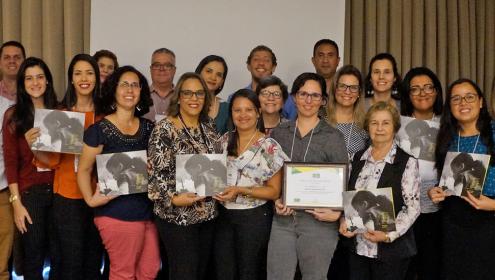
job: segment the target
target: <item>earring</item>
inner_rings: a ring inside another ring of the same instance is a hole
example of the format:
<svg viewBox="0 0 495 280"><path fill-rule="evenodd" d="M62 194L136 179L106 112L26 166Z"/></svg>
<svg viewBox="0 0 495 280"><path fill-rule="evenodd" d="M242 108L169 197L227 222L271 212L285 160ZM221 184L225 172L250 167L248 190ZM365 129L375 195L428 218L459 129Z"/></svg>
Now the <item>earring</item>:
<svg viewBox="0 0 495 280"><path fill-rule="evenodd" d="M368 96L373 96L374 95L374 91L371 89L367 91Z"/></svg>
<svg viewBox="0 0 495 280"><path fill-rule="evenodd" d="M113 104L110 106L112 110L116 110L115 104Z"/></svg>
<svg viewBox="0 0 495 280"><path fill-rule="evenodd" d="M138 105L137 104L136 109L137 111L141 111L141 107Z"/></svg>
<svg viewBox="0 0 495 280"><path fill-rule="evenodd" d="M393 88L392 93L393 97L394 96L398 95L398 91L397 88Z"/></svg>

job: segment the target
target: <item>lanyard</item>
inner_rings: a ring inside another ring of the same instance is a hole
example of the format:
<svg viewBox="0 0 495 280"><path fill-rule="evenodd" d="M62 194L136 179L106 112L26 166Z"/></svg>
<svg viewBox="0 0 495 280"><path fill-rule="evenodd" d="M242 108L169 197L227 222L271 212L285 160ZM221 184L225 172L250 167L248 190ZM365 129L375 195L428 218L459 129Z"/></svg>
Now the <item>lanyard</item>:
<svg viewBox="0 0 495 280"><path fill-rule="evenodd" d="M310 146L314 130L319 124L319 121L318 123L311 131L311 133L310 138L308 143L304 154L303 161L304 163L306 160L306 156ZM295 139L296 132L298 127L298 120L296 120L296 127L295 127L293 136L291 148L291 152L290 157L292 161L292 159L293 151Z"/></svg>
<svg viewBox="0 0 495 280"><path fill-rule="evenodd" d="M183 127L183 131L188 135L189 141L192 145L193 148L196 153L200 153L202 151L197 150L195 146L199 147L202 145L195 140L191 134L190 135L189 129L183 120L182 116L179 113L179 119ZM211 143L205 133L203 125L200 121L199 126L199 127L201 135L203 141L206 146L208 153L213 153L214 149L211 147Z"/></svg>

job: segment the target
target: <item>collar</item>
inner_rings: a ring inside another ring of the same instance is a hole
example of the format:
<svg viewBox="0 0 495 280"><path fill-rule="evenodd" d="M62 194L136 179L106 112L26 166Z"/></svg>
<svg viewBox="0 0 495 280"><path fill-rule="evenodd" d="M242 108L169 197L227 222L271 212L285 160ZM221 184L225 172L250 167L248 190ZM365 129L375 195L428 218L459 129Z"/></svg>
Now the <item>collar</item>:
<svg viewBox="0 0 495 280"><path fill-rule="evenodd" d="M172 88L167 95L168 96L162 97L160 96L158 92L155 88L153 84L151 84L150 87L150 93L153 94L154 94L161 99L171 98L169 97L172 95L175 88L175 86L176 85L172 84Z"/></svg>
<svg viewBox="0 0 495 280"><path fill-rule="evenodd" d="M394 159L397 152L397 144L394 139L394 141L393 144L390 150L387 154L383 160L384 161L389 164L393 164ZM370 145L363 154L360 159L361 161L364 160L368 161L369 162L380 162L375 160L372 158L371 153L372 146Z"/></svg>
<svg viewBox="0 0 495 280"><path fill-rule="evenodd" d="M278 126L278 127L287 128L293 134L296 128L296 120L289 120L291 121L280 122ZM324 120L320 119L314 130L313 134L316 134L325 129L326 122ZM309 134L304 137L308 136Z"/></svg>
<svg viewBox="0 0 495 280"><path fill-rule="evenodd" d="M16 92L9 92L7 89L3 80L0 80L0 96L2 96L12 101L15 101L16 99Z"/></svg>

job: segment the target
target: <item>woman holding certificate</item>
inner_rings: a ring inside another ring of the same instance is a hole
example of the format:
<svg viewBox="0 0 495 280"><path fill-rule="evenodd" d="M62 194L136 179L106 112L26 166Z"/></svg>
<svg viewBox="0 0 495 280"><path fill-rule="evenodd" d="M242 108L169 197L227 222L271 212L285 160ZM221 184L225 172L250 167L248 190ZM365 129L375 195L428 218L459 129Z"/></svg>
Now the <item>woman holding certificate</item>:
<svg viewBox="0 0 495 280"><path fill-rule="evenodd" d="M495 238L495 219L494 215L495 207L495 169L493 165L495 127L489 116L486 100L480 89L473 81L466 79L459 79L451 84L448 89L439 134L436 150L436 170L442 170L447 152L461 152L473 154L485 154L491 156L490 162L481 195L477 198L468 192L466 197L448 196L441 186L433 188L428 192L434 202L442 202L442 275L443 279L492 279L495 274L495 268L492 262L495 256Z"/></svg>
<svg viewBox="0 0 495 280"><path fill-rule="evenodd" d="M100 275L102 249L101 240L93 221L93 210L87 206L78 187L76 178L79 155L59 153L36 152L34 152L36 158L35 162L37 166L55 170L53 189L54 194L53 205L56 244L59 250L57 260L60 264L60 279L97 279ZM72 59L68 69L68 87L62 103L63 109L69 111L81 112L85 114L84 128L88 127L99 119L97 112L99 108L97 100L100 90L99 68L95 60L87 54L78 54ZM33 143L40 135L40 130L36 129L26 135L27 143Z"/></svg>
<svg viewBox="0 0 495 280"><path fill-rule="evenodd" d="M411 227L420 212L419 197L419 188L420 180L417 160L403 151L394 141L395 135L400 127L400 117L397 110L393 105L383 102L378 102L371 107L365 117L364 126L367 130L371 139L371 146L354 154L348 186L348 190L364 190L371 191L383 188L392 188L393 200L395 215L395 230L388 232L369 230L360 234L350 230L345 219L341 217L340 233L352 240L349 262L350 279L404 279L411 258L416 252L414 238ZM364 211L367 216L371 215L373 219L381 219L372 211ZM363 202L364 210L370 207L370 202Z"/></svg>
<svg viewBox="0 0 495 280"><path fill-rule="evenodd" d="M277 215L274 216L268 249L267 272L268 279L293 279L298 262L303 279L326 279L328 270L338 239L338 226L337 221L342 213L325 208L305 210L294 210L286 207L279 198L275 203ZM271 137L278 142L291 161L313 163L348 163L348 158L343 135L337 130L318 117L318 109L327 102L326 85L324 78L314 73L303 73L296 78L292 87L291 96L295 102L297 110L297 117L296 121L283 122L271 132Z"/></svg>
<svg viewBox="0 0 495 280"><path fill-rule="evenodd" d="M129 65L117 69L107 80L103 87L104 95L102 103L106 117L88 128L85 133L83 151L80 159L77 177L79 188L87 204L91 207L95 207L95 216L94 221L110 258L110 279L136 278L141 279L155 279L160 265L160 259L158 247L158 234L152 219L152 204L147 197L147 193L139 193L124 195L117 197L104 196L98 189L94 191L91 185L92 175L97 154L118 153L147 150L149 138L153 128L153 122L140 117L148 111L152 102L146 78L138 71ZM125 165L125 160L120 162Z"/></svg>
<svg viewBox="0 0 495 280"><path fill-rule="evenodd" d="M5 171L11 195L9 199L13 208L15 225L21 234L21 240L24 258L23 269L25 279L42 279L45 258L54 259L55 252L53 243L54 239L52 228L53 171L38 169L32 163L34 156L26 139L25 134L33 131L35 108L55 109L57 102L56 96L53 86L52 76L48 67L40 58L29 57L21 65L17 77L17 103L6 111L3 126L3 147L5 167ZM51 274L57 270L55 266Z"/></svg>
<svg viewBox="0 0 495 280"><path fill-rule="evenodd" d="M148 151L148 157L150 169L148 196L154 203L154 212L157 217L156 224L167 253L170 278L189 280L204 279L212 245L214 230L214 220L218 214L215 201L210 197L199 196L192 192L178 192L176 177L176 156L183 154L210 154L220 152L217 146L218 136L211 120L208 116L209 108L214 96L209 93L206 83L197 73L185 73L180 78L172 96L167 118L157 123L151 136Z"/></svg>
<svg viewBox="0 0 495 280"><path fill-rule="evenodd" d="M277 199L280 195L282 175L281 169L287 157L275 140L265 136L262 116L258 99L255 93L248 89L241 89L232 95L229 111L235 130L224 135L222 139L223 147L228 156L227 165L227 183L229 187L214 197L223 203L219 207L219 216L216 227L215 247L216 279L266 279L266 255L273 214L273 205L271 201Z"/></svg>

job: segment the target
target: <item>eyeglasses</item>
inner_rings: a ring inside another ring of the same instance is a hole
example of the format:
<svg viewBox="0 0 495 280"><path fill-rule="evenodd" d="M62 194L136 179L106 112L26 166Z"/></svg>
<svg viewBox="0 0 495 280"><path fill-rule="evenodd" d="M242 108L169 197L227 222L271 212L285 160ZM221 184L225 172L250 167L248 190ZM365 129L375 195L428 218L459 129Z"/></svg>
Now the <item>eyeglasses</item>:
<svg viewBox="0 0 495 280"><path fill-rule="evenodd" d="M463 97L458 95L456 95L451 97L450 99L450 103L454 105L458 105L462 103L462 99L463 100L467 103L471 103L475 102L478 98L478 95L471 93L470 93Z"/></svg>
<svg viewBox="0 0 495 280"><path fill-rule="evenodd" d="M282 92L278 91L275 91L271 92L267 90L262 90L259 95L266 98L273 97L275 99L280 99L282 96Z"/></svg>
<svg viewBox="0 0 495 280"><path fill-rule="evenodd" d="M170 71L176 68L176 66L170 63L161 64L159 63L154 63L152 64L151 65L151 69L154 70L163 70Z"/></svg>
<svg viewBox="0 0 495 280"><path fill-rule="evenodd" d="M305 100L309 97L311 101L320 101L322 98L322 94L318 93L310 93L303 91L299 91L296 93L296 97L301 100Z"/></svg>
<svg viewBox="0 0 495 280"><path fill-rule="evenodd" d="M136 82L130 83L126 81L125 81L118 83L118 86L126 90L130 89L134 90L135 89L141 89L141 85L140 84Z"/></svg>
<svg viewBox="0 0 495 280"><path fill-rule="evenodd" d="M206 96L206 92L203 90L194 91L188 90L181 90L180 93L180 95L184 97L185 99L189 99L192 98L193 95L195 95L197 99L204 99Z"/></svg>
<svg viewBox="0 0 495 280"><path fill-rule="evenodd" d="M434 85L430 84L427 84L422 87L418 86L416 86L410 87L410 94L413 96L417 96L421 94L421 92L424 92L426 94L433 94L435 90L435 89Z"/></svg>
<svg viewBox="0 0 495 280"><path fill-rule="evenodd" d="M343 83L337 83L337 87L336 85L337 90L341 91L342 92L346 92L348 88L350 92L353 93L358 93L360 89L360 86L358 85L347 85Z"/></svg>

